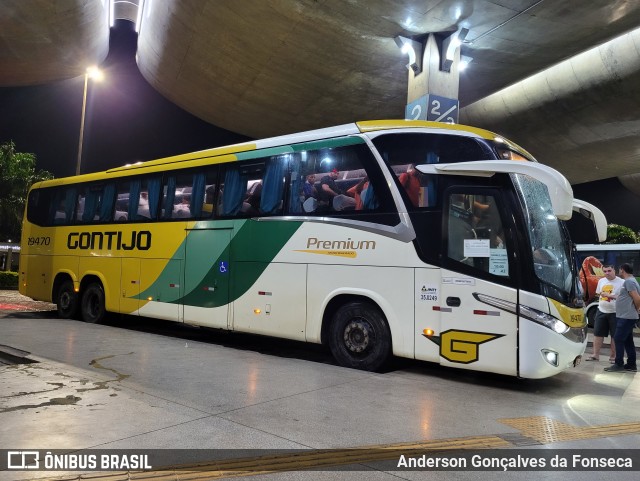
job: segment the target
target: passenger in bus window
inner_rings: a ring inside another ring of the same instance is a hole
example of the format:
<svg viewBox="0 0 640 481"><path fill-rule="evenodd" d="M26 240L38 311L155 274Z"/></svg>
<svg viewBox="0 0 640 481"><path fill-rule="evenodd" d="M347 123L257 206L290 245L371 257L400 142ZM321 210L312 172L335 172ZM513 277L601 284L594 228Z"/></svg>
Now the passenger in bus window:
<svg viewBox="0 0 640 481"><path fill-rule="evenodd" d="M479 238L490 238L492 248L502 248L504 245L504 235L500 216L494 196L476 195L472 197L469 203L473 206L472 211L473 215L472 220L472 225Z"/></svg>
<svg viewBox="0 0 640 481"><path fill-rule="evenodd" d="M205 216L209 216L213 211L213 207L215 191L215 185L211 185L206 187L205 194L205 198L203 206L202 211Z"/></svg>
<svg viewBox="0 0 640 481"><path fill-rule="evenodd" d="M363 199L363 194L369 186L369 181L366 175L361 181L347 190L347 194L355 198L355 210L363 210L364 206Z"/></svg>
<svg viewBox="0 0 640 481"><path fill-rule="evenodd" d="M317 198L317 192L315 184L315 180L316 178L315 174L310 174L306 176L305 182L303 185L303 192L305 200L311 197Z"/></svg>
<svg viewBox="0 0 640 481"><path fill-rule="evenodd" d="M334 168L328 175L323 177L320 182L320 195L322 200L327 201L331 206L332 204L334 210L338 211L354 209L356 203L354 198L349 196L338 187L336 180L339 175L339 171Z"/></svg>
<svg viewBox="0 0 640 481"><path fill-rule="evenodd" d="M148 209L149 207L148 192L144 191L140 193L139 203L138 205L139 209L144 209L144 208Z"/></svg>
<svg viewBox="0 0 640 481"><path fill-rule="evenodd" d="M399 177L399 181L405 190L414 207L419 207L420 203L421 181L419 172L415 168L415 164L411 164L406 172L401 174Z"/></svg>
<svg viewBox="0 0 640 481"><path fill-rule="evenodd" d="M254 215L259 213L263 185L261 180L258 180L251 185L247 191L246 196L241 209L242 213Z"/></svg>
<svg viewBox="0 0 640 481"><path fill-rule="evenodd" d="M138 205L137 215L140 220L146 219L150 219L150 212L149 207L148 192L144 191L140 193Z"/></svg>
<svg viewBox="0 0 640 481"><path fill-rule="evenodd" d="M189 196L183 195L179 204L174 205L174 217L179 218L185 218L191 216L190 207L190 201Z"/></svg>
<svg viewBox="0 0 640 481"><path fill-rule="evenodd" d="M54 223L59 224L63 224L66 219L65 204L65 200L61 199L58 204L58 207L55 213L54 219Z"/></svg>

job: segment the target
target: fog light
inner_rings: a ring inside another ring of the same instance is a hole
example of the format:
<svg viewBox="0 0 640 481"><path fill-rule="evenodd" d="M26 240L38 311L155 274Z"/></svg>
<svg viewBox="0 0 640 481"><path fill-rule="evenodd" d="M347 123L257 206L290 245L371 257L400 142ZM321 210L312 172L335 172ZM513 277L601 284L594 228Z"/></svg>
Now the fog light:
<svg viewBox="0 0 640 481"><path fill-rule="evenodd" d="M547 362L555 367L558 367L558 353L554 351L545 349L544 349L540 352L542 352L544 358Z"/></svg>

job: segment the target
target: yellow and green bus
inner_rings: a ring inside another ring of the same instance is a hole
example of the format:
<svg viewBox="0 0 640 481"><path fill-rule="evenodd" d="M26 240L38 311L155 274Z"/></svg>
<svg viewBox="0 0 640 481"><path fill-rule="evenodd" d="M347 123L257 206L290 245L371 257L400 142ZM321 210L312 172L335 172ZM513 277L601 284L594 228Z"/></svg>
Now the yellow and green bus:
<svg viewBox="0 0 640 481"><path fill-rule="evenodd" d="M490 132L472 127L419 121L366 121L191 153L80 176L39 182L30 189L23 225L19 291L32 298L56 303L60 317L99 323L107 312L144 316L209 327L326 344L341 366L377 370L393 355L435 362L442 365L530 378L546 378L578 364L586 346L586 328L574 254L564 221L571 216L573 199L570 185L560 173L536 162L524 149Z"/></svg>

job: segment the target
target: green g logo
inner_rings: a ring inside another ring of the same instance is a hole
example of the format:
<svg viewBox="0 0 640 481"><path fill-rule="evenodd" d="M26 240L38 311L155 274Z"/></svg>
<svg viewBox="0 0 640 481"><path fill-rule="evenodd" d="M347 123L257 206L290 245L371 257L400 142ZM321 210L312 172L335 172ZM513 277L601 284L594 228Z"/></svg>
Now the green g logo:
<svg viewBox="0 0 640 481"><path fill-rule="evenodd" d="M440 356L451 362L466 364L476 362L479 358L479 345L504 336L505 335L469 331L453 330L444 331L440 336L428 336L422 335L440 346Z"/></svg>

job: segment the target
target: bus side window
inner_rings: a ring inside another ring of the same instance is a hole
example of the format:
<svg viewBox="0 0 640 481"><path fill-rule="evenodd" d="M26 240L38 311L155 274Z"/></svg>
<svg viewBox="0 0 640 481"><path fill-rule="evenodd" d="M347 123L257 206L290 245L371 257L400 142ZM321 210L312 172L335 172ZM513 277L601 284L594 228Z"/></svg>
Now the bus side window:
<svg viewBox="0 0 640 481"><path fill-rule="evenodd" d="M270 157L266 159L253 159L243 164L227 166L224 176L224 182L220 187L220 193L218 197L218 215L226 217L247 217L282 214L284 202L283 197L288 165L289 154Z"/></svg>
<svg viewBox="0 0 640 481"><path fill-rule="evenodd" d="M291 177L287 205L289 214L314 215L325 215L329 213L343 213L349 216L358 216L362 213L378 210L381 205L379 195L373 185L370 174L365 167L365 162L372 153L365 145L358 144L341 147L304 151L291 159Z"/></svg>
<svg viewBox="0 0 640 481"><path fill-rule="evenodd" d="M192 197L193 181L193 176L181 175L176 178L175 198L174 197L172 218L188 218L192 217L191 201Z"/></svg>
<svg viewBox="0 0 640 481"><path fill-rule="evenodd" d="M288 167L290 159L290 154L285 154L271 157L267 159L261 182L260 189L259 211L261 215L267 215L282 214L283 210L283 203L284 189Z"/></svg>
<svg viewBox="0 0 640 481"><path fill-rule="evenodd" d="M194 174L194 180L193 203L199 202L200 207L201 205L200 211L195 213L196 217L201 218L208 218L212 217L215 211L214 205L216 193L218 170L216 167L203 173Z"/></svg>
<svg viewBox="0 0 640 481"><path fill-rule="evenodd" d="M52 224L57 225L65 224L66 222L65 207L64 198L60 199L57 199L54 204L55 206L53 213Z"/></svg>
<svg viewBox="0 0 640 481"><path fill-rule="evenodd" d="M53 209L52 214L52 224L57 225L68 225L74 223L74 214L76 209L77 189L74 187L67 187L69 188L57 190L54 196L54 200L52 206Z"/></svg>
<svg viewBox="0 0 640 481"><path fill-rule="evenodd" d="M117 184L116 199L114 206L114 210L113 219L117 222L125 222L129 220L130 202L130 189L131 185L130 180L126 179L124 181Z"/></svg>

